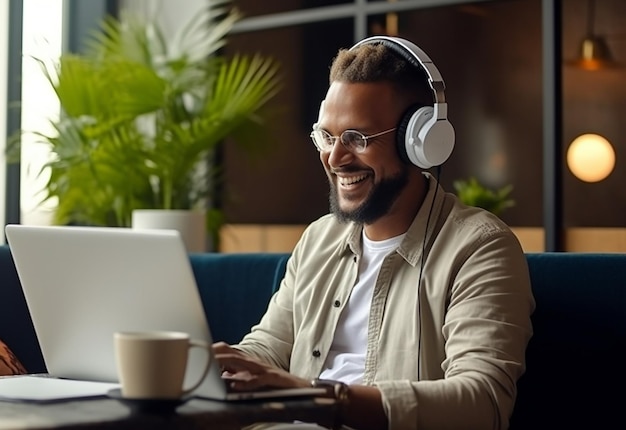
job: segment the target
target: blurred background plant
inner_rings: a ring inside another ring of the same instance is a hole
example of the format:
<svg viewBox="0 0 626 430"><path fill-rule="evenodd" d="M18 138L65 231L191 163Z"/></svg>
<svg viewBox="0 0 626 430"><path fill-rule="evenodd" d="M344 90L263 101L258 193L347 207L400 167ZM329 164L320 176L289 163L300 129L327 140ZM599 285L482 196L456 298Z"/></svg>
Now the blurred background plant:
<svg viewBox="0 0 626 430"><path fill-rule="evenodd" d="M510 184L496 190L490 189L484 186L474 177L471 177L466 180L458 180L453 182L453 186L460 200L465 204L471 206L479 207L487 210L498 216L505 210L515 205L515 201L509 196L514 187Z"/></svg>
<svg viewBox="0 0 626 430"><path fill-rule="evenodd" d="M166 38L157 21L143 19L122 10L120 17L107 17L85 43L85 54L65 53L55 60L37 58L62 107L59 117L50 120L54 132L46 133L24 129L19 134L34 133L39 142L50 146L52 156L39 173L49 175L41 200L57 199L58 203L53 220L54 224L79 224L130 227L133 209L207 209L207 222L210 232L216 231L224 220L219 208L211 207L212 193L219 181L220 167L215 152L225 141L243 146L249 153L262 153L271 140L265 131L262 107L279 92L278 64L272 59L259 55L226 57L220 54L228 33L241 16L230 0L215 0L178 30L174 38ZM14 156L19 153L19 139L12 139L8 152Z"/></svg>

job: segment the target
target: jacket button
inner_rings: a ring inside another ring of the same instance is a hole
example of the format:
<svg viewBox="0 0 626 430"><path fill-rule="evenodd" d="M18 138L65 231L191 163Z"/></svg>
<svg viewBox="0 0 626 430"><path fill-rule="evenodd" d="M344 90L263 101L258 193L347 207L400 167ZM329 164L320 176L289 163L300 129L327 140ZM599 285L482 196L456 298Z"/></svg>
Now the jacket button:
<svg viewBox="0 0 626 430"><path fill-rule="evenodd" d="M356 254L353 258L353 260L356 264L357 260L357 258Z"/></svg>
<svg viewBox="0 0 626 430"><path fill-rule="evenodd" d="M321 356L321 354L319 350L314 350L312 353L313 356L317 358Z"/></svg>
<svg viewBox="0 0 626 430"><path fill-rule="evenodd" d="M335 308L336 307L340 307L341 303L339 300L335 300L333 304Z"/></svg>

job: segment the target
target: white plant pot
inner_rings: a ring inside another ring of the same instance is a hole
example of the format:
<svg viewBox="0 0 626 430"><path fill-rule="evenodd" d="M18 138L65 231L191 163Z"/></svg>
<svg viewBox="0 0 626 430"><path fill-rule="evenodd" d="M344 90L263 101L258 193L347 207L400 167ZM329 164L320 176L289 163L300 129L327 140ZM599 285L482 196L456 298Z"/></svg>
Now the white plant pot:
<svg viewBox="0 0 626 430"><path fill-rule="evenodd" d="M172 210L150 209L138 209L133 211L132 216L132 229L169 229L179 231L188 252L207 252L207 246L206 213L204 210Z"/></svg>

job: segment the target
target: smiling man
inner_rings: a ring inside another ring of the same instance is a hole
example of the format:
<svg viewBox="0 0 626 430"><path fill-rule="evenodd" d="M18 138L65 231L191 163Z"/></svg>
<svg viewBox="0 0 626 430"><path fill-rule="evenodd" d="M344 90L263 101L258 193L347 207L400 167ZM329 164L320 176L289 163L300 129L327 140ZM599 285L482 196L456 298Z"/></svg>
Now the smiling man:
<svg viewBox="0 0 626 430"><path fill-rule="evenodd" d="M394 87L385 82L367 83L354 83L332 81L312 137L320 152L320 157L329 179L331 189L330 198L331 210L340 221L353 221L364 225L369 239L391 237L387 231L376 232L382 226L396 224L398 234L405 232L421 204L428 183L419 169L414 169L402 162L394 150L398 122L407 106L417 102L409 100L403 103L396 99ZM393 214L404 218L399 226ZM338 136L333 136L331 132L336 132ZM342 144L334 144L341 139Z"/></svg>
<svg viewBox="0 0 626 430"><path fill-rule="evenodd" d="M516 237L502 221L484 210L463 205L454 195L444 191L428 170L445 162L454 147L454 131L448 119L443 80L429 57L409 40L374 36L338 53L331 67L329 88L311 135L329 180L331 213L310 224L295 248L282 283L259 324L237 345L215 344L214 350L234 390L250 390L269 387L329 386L342 407L335 427L362 429L507 429L516 396L516 384L525 367L525 350L532 333L530 316L534 308L526 260ZM259 428L310 428L314 424L296 423L292 424L258 424Z"/></svg>

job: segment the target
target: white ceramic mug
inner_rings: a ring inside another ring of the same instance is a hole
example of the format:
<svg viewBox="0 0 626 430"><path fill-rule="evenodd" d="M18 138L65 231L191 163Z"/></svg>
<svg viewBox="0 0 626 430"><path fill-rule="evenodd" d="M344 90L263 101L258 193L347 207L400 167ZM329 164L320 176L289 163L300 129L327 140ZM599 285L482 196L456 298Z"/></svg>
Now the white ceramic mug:
<svg viewBox="0 0 626 430"><path fill-rule="evenodd" d="M114 332L115 357L122 396L126 398L145 399L176 399L189 394L200 386L207 374L210 366L210 351L211 345L207 342L190 338L187 333L171 331ZM201 377L189 387L183 387L189 359L189 350L194 347L207 349L207 360Z"/></svg>

